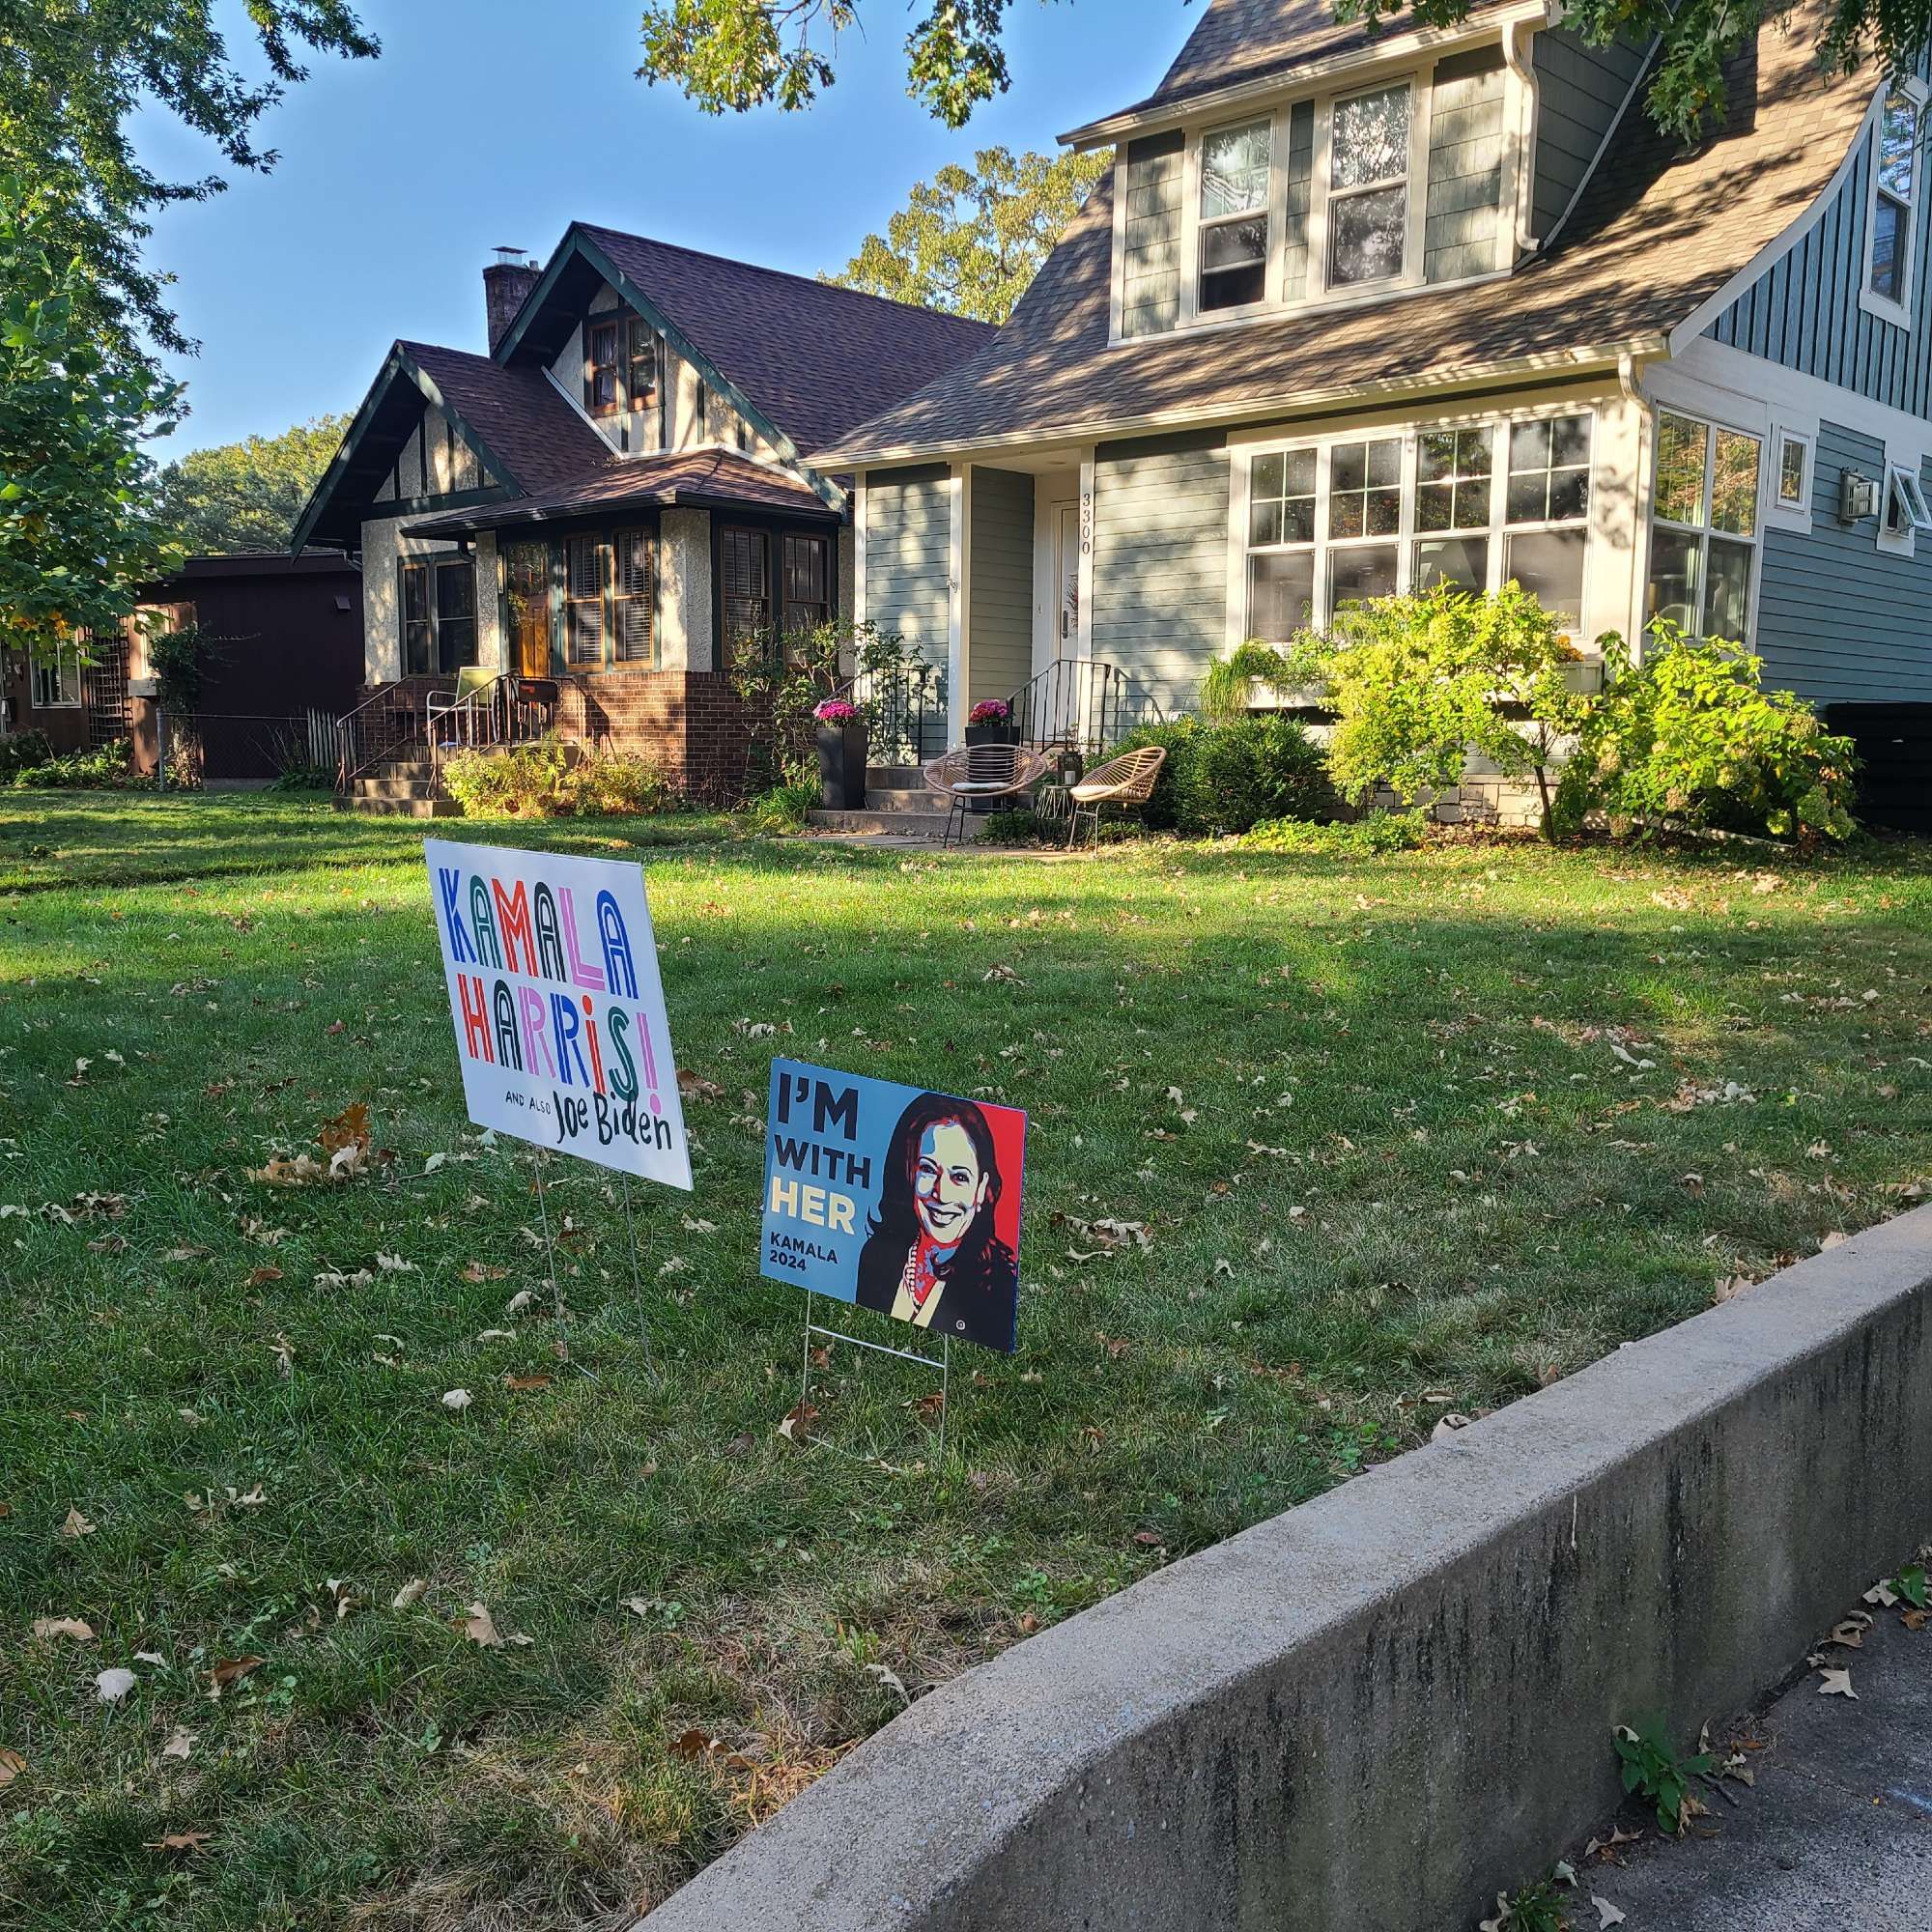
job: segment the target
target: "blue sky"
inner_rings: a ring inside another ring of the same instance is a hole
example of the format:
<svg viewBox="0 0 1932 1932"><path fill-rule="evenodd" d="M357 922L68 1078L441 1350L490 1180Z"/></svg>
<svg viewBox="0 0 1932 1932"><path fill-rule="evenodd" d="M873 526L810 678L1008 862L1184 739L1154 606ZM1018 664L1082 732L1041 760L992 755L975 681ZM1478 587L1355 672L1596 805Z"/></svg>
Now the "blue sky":
<svg viewBox="0 0 1932 1932"><path fill-rule="evenodd" d="M259 140L282 156L268 177L234 176L225 193L159 214L148 259L178 277L171 299L202 353L174 366L188 383L192 416L160 455L229 440L358 404L389 342L401 336L482 350L481 268L500 242L545 258L571 218L582 218L805 273L842 267L868 230L881 230L913 183L983 145L1051 148L1059 131L1149 93L1199 15L1198 0L1014 0L1009 43L1015 86L952 135L904 97L902 54L906 0L864 0L868 35L845 38L839 82L809 112L706 119L672 91L637 81L639 0L364 0L363 18L384 43L379 62L321 61L266 123ZM216 156L155 115L136 130L144 159L175 179L215 172ZM251 40L239 4L222 10L233 46Z"/></svg>

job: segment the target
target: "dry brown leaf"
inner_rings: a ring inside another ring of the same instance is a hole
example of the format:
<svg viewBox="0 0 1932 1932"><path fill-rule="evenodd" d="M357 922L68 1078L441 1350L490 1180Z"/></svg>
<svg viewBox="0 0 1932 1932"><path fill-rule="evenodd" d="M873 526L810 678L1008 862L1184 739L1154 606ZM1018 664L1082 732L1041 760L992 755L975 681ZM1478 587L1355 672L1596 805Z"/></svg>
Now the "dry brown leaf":
<svg viewBox="0 0 1932 1932"><path fill-rule="evenodd" d="M687 1068L679 1068L677 1075L678 1090L684 1097L710 1101L723 1100L725 1096L725 1091L721 1085Z"/></svg>
<svg viewBox="0 0 1932 1932"><path fill-rule="evenodd" d="M412 1606L422 1599L428 1587L426 1579L418 1577L408 1580L392 1597L392 1608L403 1609Z"/></svg>
<svg viewBox="0 0 1932 1932"><path fill-rule="evenodd" d="M488 1607L481 1601L470 1604L466 1621L460 1627L465 1635L480 1646L493 1649L516 1646L530 1646L535 1640L526 1634L500 1633Z"/></svg>
<svg viewBox="0 0 1932 1932"><path fill-rule="evenodd" d="M266 1286L283 1279L283 1270L270 1264L254 1268L247 1278L246 1286L253 1288Z"/></svg>
<svg viewBox="0 0 1932 1932"><path fill-rule="evenodd" d="M79 1641L93 1641L97 1633L84 1621L74 1618L41 1617L34 1620L31 1631L36 1638L70 1637Z"/></svg>
<svg viewBox="0 0 1932 1932"><path fill-rule="evenodd" d="M1818 1689L1818 1695L1840 1695L1856 1701L1858 1694L1852 1687L1849 1670L1825 1667L1820 1670L1822 1681Z"/></svg>
<svg viewBox="0 0 1932 1932"><path fill-rule="evenodd" d="M4 1788L27 1769L27 1761L21 1753L10 1748L0 1747L0 1788Z"/></svg>
<svg viewBox="0 0 1932 1932"><path fill-rule="evenodd" d="M515 1392L532 1391L550 1387L554 1378L542 1373L519 1376L506 1376L503 1382L506 1389Z"/></svg>
<svg viewBox="0 0 1932 1932"><path fill-rule="evenodd" d="M183 1726L177 1725L169 1739L160 1751L160 1758L185 1761L190 1757L196 1741L195 1735L189 1732Z"/></svg>
<svg viewBox="0 0 1932 1932"><path fill-rule="evenodd" d="M71 1507L63 1523L60 1534L63 1538L72 1540L96 1533L97 1525L75 1508Z"/></svg>
<svg viewBox="0 0 1932 1932"><path fill-rule="evenodd" d="M212 1832L201 1831L164 1834L159 1840L144 1842L144 1848L171 1851L199 1852L213 1835Z"/></svg>
<svg viewBox="0 0 1932 1932"><path fill-rule="evenodd" d="M479 1283L505 1278L508 1272L506 1268L486 1264L474 1260L467 1264L462 1273L464 1279L472 1283Z"/></svg>
<svg viewBox="0 0 1932 1932"><path fill-rule="evenodd" d="M237 1659L218 1661L210 1671L212 1687L217 1692L256 1670L265 1661L262 1657L250 1655Z"/></svg>

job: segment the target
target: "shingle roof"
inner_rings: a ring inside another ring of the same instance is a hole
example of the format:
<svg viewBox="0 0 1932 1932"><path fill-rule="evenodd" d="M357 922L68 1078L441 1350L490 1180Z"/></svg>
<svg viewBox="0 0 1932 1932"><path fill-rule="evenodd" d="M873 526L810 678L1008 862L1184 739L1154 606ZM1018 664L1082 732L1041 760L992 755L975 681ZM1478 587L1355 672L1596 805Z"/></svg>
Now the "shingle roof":
<svg viewBox="0 0 1932 1932"><path fill-rule="evenodd" d="M559 520L600 510L677 506L757 509L835 522L839 516L802 482L733 451L696 448L638 459L615 459L602 470L537 497L431 517L408 526L412 534L436 537Z"/></svg>
<svg viewBox="0 0 1932 1932"><path fill-rule="evenodd" d="M1724 127L1694 153L1679 152L1639 113L1632 113L1549 251L1507 278L1352 308L1321 307L1217 332L1182 332L1108 346L1112 193L1104 182L990 348L813 457L821 465L847 465L935 450L1219 416L1255 418L1370 387L1449 385L1487 370L1545 358L1555 367L1584 352L1656 340L1684 321L1815 202L1847 154L1873 94L1872 75L1825 76L1815 61L1822 0L1807 0L1726 64L1729 104Z"/></svg>
<svg viewBox="0 0 1932 1932"><path fill-rule="evenodd" d="M406 341L397 346L427 374L454 411L511 473L504 480L532 496L621 463L597 433L538 370L505 367L490 357L436 345Z"/></svg>
<svg viewBox="0 0 1932 1932"><path fill-rule="evenodd" d="M984 346L993 333L990 326L606 228L580 224L580 230L675 324L689 342L801 449L819 446L923 385Z"/></svg>

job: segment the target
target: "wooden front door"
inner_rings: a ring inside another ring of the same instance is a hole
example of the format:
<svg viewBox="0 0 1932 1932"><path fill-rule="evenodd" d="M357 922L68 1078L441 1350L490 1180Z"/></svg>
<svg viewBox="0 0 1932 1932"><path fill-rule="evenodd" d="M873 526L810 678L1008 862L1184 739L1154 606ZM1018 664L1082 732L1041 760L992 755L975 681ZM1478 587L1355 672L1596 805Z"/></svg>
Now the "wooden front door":
<svg viewBox="0 0 1932 1932"><path fill-rule="evenodd" d="M519 675L531 678L548 678L552 673L552 608L550 550L548 542L523 542L505 546L505 567L509 624L512 651Z"/></svg>

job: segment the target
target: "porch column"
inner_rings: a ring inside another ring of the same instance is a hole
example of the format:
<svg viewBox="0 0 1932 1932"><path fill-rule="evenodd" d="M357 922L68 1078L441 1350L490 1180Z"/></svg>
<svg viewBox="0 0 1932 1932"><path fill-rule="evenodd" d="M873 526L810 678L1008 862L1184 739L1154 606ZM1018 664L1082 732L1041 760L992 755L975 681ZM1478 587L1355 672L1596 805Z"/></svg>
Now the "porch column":
<svg viewBox="0 0 1932 1932"><path fill-rule="evenodd" d="M967 700L970 656L970 607L972 465L952 465L949 486L950 521L948 669L948 745L963 744L968 704Z"/></svg>

